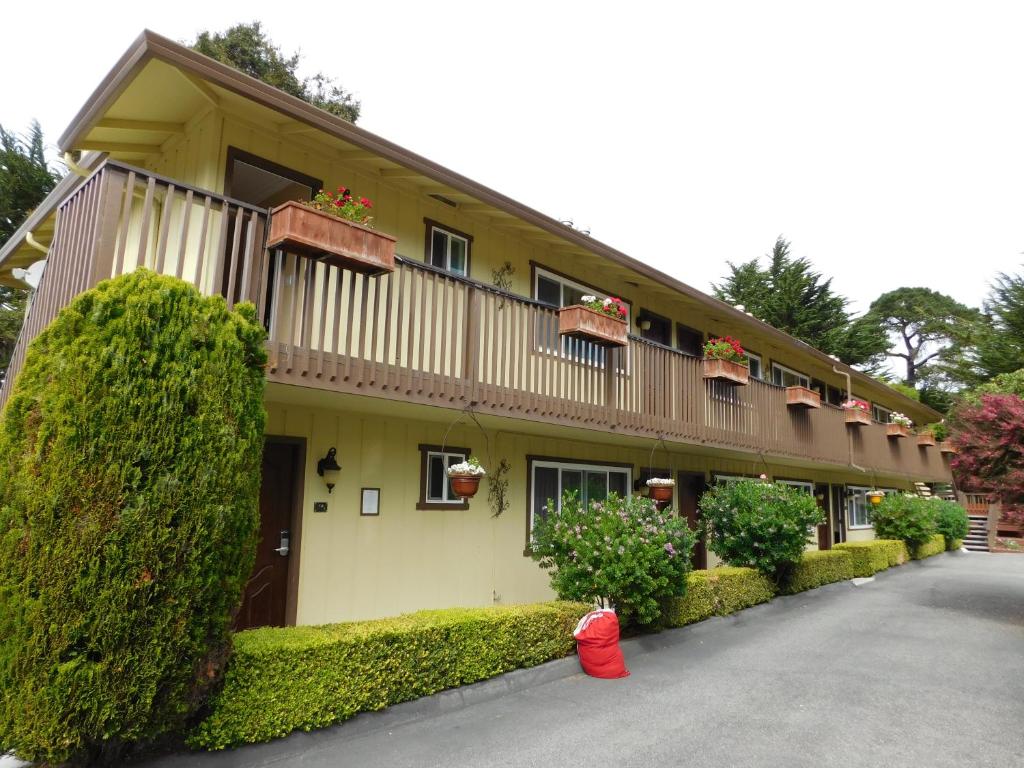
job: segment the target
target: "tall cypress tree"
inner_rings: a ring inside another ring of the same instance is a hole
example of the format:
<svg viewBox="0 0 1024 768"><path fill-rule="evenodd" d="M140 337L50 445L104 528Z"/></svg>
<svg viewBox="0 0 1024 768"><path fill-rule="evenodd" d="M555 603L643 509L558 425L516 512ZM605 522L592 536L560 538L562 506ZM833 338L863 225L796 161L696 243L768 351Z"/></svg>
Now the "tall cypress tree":
<svg viewBox="0 0 1024 768"><path fill-rule="evenodd" d="M764 267L758 258L739 264L729 263L730 272L720 284L713 286L715 296L731 304L741 305L759 319L849 364L872 368L881 360L887 346L885 335L878 325L863 318L855 318L848 310L849 300L832 290L832 280L815 271L809 260L791 257L789 242L779 235Z"/></svg>

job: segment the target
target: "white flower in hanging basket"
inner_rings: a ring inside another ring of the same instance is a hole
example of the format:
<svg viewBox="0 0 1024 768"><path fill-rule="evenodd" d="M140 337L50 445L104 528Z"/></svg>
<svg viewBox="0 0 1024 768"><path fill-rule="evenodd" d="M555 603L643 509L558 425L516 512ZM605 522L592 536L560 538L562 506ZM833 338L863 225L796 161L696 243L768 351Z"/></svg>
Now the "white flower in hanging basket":
<svg viewBox="0 0 1024 768"><path fill-rule="evenodd" d="M449 466L446 471L448 476L463 476L467 475L476 476L481 476L486 475L485 469L480 465L479 460L474 457L470 457L468 461L463 462Z"/></svg>
<svg viewBox="0 0 1024 768"><path fill-rule="evenodd" d="M646 485L649 487L654 486L666 486L671 487L676 485L675 480L668 478L651 478L646 481Z"/></svg>

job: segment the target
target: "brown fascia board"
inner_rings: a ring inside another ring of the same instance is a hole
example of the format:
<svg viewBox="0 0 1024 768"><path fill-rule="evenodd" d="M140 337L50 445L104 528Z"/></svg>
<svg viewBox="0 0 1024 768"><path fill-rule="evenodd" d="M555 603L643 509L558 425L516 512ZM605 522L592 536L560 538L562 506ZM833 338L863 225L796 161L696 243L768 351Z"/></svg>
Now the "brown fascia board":
<svg viewBox="0 0 1024 768"><path fill-rule="evenodd" d="M720 313L742 327L753 327L785 345L797 347L824 363L849 372L856 381L877 393L884 386L886 394L919 408L926 408L937 420L941 414L893 390L788 334L599 241L570 228L558 221L415 153L252 77L149 30L144 30L95 91L57 142L61 149L67 150L88 133L108 105L128 84L133 74L154 57L220 87L345 141L495 207L594 254L607 259L688 297Z"/></svg>

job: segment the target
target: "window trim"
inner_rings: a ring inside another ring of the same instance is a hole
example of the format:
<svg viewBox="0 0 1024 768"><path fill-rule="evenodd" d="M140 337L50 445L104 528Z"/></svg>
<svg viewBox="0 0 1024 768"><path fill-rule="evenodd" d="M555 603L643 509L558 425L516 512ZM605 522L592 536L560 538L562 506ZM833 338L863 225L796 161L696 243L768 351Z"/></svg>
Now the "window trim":
<svg viewBox="0 0 1024 768"><path fill-rule="evenodd" d="M599 461L537 455L527 455L526 510L526 523L524 556L531 555L532 534L534 519L533 501L534 468L539 465L544 466L558 465L560 470L564 465L571 469L575 468L584 470L598 468L603 468L613 470L624 470L627 476L626 484L627 492L631 491L634 474L634 464L627 462Z"/></svg>
<svg viewBox="0 0 1024 768"><path fill-rule="evenodd" d="M765 382L764 375L764 359L761 354L745 349L746 354L748 358L753 358L758 361L761 374L760 376L755 376L751 369L750 376L762 382Z"/></svg>
<svg viewBox="0 0 1024 768"><path fill-rule="evenodd" d="M448 235L464 240L466 244L465 270L462 274L451 271L450 264L450 254L446 254L446 262L449 262L443 269L444 272L460 277L469 278L470 274L473 240L473 236L441 222L425 217L424 221L425 227L425 240L424 263L430 266L434 266L432 261L433 231L437 229ZM439 266L434 268L441 269Z"/></svg>
<svg viewBox="0 0 1024 768"><path fill-rule="evenodd" d="M723 481L729 483L745 480L760 480L758 475L719 473L712 472L710 486L714 486ZM763 482L774 482L771 480L767 480Z"/></svg>
<svg viewBox="0 0 1024 768"><path fill-rule="evenodd" d="M816 498L814 489L816 484L812 481L794 479L776 478L773 482L793 487L809 489L809 494L812 498Z"/></svg>
<svg viewBox="0 0 1024 768"><path fill-rule="evenodd" d="M630 328L632 327L634 313L633 308L633 303L619 294L591 285L581 282L573 277L531 260L530 264L531 268L531 299L538 301L538 279L543 272L546 277L562 283L568 283L573 287L588 294L601 295L606 297L615 296L621 300L627 307L627 322Z"/></svg>
<svg viewBox="0 0 1024 768"><path fill-rule="evenodd" d="M427 501L428 464L430 455L438 453L463 455L467 458L472 455L471 449L457 446L445 446L430 444L419 444L418 449L420 453L420 484L419 499L416 505L416 510L465 510L469 508L468 500L456 502L448 501Z"/></svg>
<svg viewBox="0 0 1024 768"><path fill-rule="evenodd" d="M891 418L895 411L886 407L876 403L872 403L872 418L876 421L883 424L887 424L891 423ZM884 411L886 416L884 419L879 417L879 411Z"/></svg>
<svg viewBox="0 0 1024 768"><path fill-rule="evenodd" d="M811 377L808 375L772 360L771 367L771 383L777 386L801 386L810 389ZM775 384L775 369L791 374L807 382L796 385Z"/></svg>
<svg viewBox="0 0 1024 768"><path fill-rule="evenodd" d="M873 524L869 522L867 524L857 525L853 524L854 515L852 514L851 503L855 495L858 493L864 497L865 511L870 507L865 494L873 488L866 486L860 486L846 485L847 494L846 499L846 524L848 530L866 530L873 529ZM868 519L871 517L867 515Z"/></svg>

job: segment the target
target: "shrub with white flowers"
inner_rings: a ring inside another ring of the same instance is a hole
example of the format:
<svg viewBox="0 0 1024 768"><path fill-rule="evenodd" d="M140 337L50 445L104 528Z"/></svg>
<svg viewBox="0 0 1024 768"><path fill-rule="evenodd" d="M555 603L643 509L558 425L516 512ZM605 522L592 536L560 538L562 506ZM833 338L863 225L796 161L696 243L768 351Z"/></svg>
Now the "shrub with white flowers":
<svg viewBox="0 0 1024 768"><path fill-rule="evenodd" d="M486 475L486 471L481 465L478 458L471 456L467 461L448 466L447 473L448 477L461 475L482 476Z"/></svg>
<svg viewBox="0 0 1024 768"><path fill-rule="evenodd" d="M823 523L824 517L813 496L788 485L750 480L718 485L703 495L699 503L709 548L730 565L755 568L780 583L801 557L813 526Z"/></svg>
<svg viewBox="0 0 1024 768"><path fill-rule="evenodd" d="M560 599L593 602L606 606L610 604L623 619L647 625L661 616L660 601L667 597L683 595L686 587L685 576L691 567L690 558L694 540L685 520L658 510L651 499L632 496L623 498L613 493L605 500L583 504L575 492L567 492L558 513L556 501L550 499L545 509L550 510L535 523L531 555L542 567L551 571L551 586Z"/></svg>

